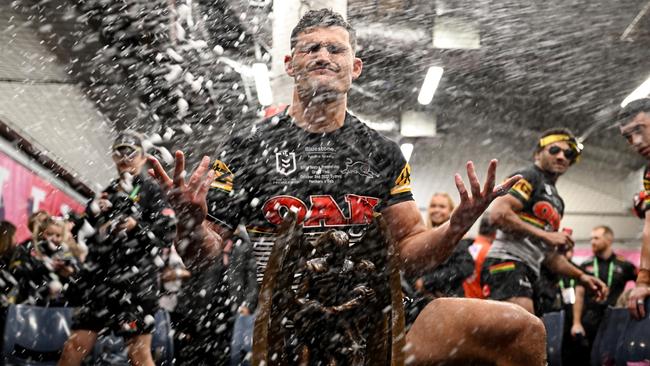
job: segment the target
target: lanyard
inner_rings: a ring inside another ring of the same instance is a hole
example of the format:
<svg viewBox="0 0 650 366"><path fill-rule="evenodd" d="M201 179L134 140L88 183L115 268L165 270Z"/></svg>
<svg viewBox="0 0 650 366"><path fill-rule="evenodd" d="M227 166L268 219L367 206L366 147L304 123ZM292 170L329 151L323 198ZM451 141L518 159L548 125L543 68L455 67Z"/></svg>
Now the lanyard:
<svg viewBox="0 0 650 366"><path fill-rule="evenodd" d="M609 264L607 282L607 287L611 287L614 269L614 261L612 260ZM594 273L598 278L599 276L599 271L598 258L594 256Z"/></svg>
<svg viewBox="0 0 650 366"><path fill-rule="evenodd" d="M130 198L134 202L141 188L139 184L138 183L129 196L129 200Z"/></svg>
<svg viewBox="0 0 650 366"><path fill-rule="evenodd" d="M559 284L560 288L563 290L565 288L564 279L560 279ZM575 286L575 279L570 279L569 283L569 287L572 288Z"/></svg>

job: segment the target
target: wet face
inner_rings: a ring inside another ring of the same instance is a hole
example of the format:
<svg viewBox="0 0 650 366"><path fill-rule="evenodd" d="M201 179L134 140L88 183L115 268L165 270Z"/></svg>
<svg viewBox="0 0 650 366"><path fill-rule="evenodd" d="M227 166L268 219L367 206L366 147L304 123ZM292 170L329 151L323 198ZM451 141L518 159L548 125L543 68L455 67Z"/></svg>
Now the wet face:
<svg viewBox="0 0 650 366"><path fill-rule="evenodd" d="M546 146L535 155L536 162L541 169L550 173L557 175L563 174L567 171L573 161L565 156L572 154L565 152L572 149L567 141L559 141Z"/></svg>
<svg viewBox="0 0 650 366"><path fill-rule="evenodd" d="M610 248L612 243L612 238L604 232L603 228L598 228L591 231L591 243L592 251L596 254L602 253Z"/></svg>
<svg viewBox="0 0 650 366"><path fill-rule="evenodd" d="M43 236L44 234L44 239L45 239L57 245L60 245L63 239L63 229L61 226L57 225L53 224L55 225L49 225L45 230Z"/></svg>
<svg viewBox="0 0 650 366"><path fill-rule="evenodd" d="M345 28L337 26L331 27L321 27L311 28L298 34L292 56L285 56L285 68L288 75L294 78L296 90L301 98L325 101L338 99L346 95L351 86L352 81L358 78L362 69L362 61L355 57L350 43L349 34Z"/></svg>
<svg viewBox="0 0 650 366"><path fill-rule="evenodd" d="M436 195L431 198L428 209L428 213L433 227L439 226L448 220L449 220L452 210L449 201L446 197Z"/></svg>
<svg viewBox="0 0 650 366"><path fill-rule="evenodd" d="M650 159L650 113L646 112L641 112L620 127L621 134L625 137L628 143L641 155L646 159Z"/></svg>
<svg viewBox="0 0 650 366"><path fill-rule="evenodd" d="M113 150L112 157L118 171L118 174L128 173L134 176L140 174L142 168L146 162L146 157L140 148L135 148L124 146Z"/></svg>

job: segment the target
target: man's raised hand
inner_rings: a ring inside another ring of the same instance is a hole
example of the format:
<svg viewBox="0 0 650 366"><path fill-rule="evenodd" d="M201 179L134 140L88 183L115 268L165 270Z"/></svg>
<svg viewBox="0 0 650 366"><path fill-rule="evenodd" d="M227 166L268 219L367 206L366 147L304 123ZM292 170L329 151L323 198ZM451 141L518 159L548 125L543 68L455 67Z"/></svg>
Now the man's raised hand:
<svg viewBox="0 0 650 366"><path fill-rule="evenodd" d="M156 179L174 210L179 220L179 224L184 225L187 230L201 225L207 214L207 204L206 199L207 193L214 178L214 171L209 167L210 161L208 157L204 156L199 165L190 177L187 183L185 179L186 174L185 169L185 158L182 151L176 151L175 156L175 164L173 178L170 178L158 160L152 156L148 159L152 165L152 169L149 169L149 174Z"/></svg>
<svg viewBox="0 0 650 366"><path fill-rule="evenodd" d="M460 203L450 218L450 225L464 231L469 228L488 207L493 200L500 196L504 195L521 179L521 175L516 175L509 178L501 184L495 186L497 161L498 160L494 159L489 162L487 177L482 190L478 178L476 174L474 165L472 161L468 161L466 165L468 178L469 179L471 195L466 188L460 174L455 174L455 181L460 197Z"/></svg>

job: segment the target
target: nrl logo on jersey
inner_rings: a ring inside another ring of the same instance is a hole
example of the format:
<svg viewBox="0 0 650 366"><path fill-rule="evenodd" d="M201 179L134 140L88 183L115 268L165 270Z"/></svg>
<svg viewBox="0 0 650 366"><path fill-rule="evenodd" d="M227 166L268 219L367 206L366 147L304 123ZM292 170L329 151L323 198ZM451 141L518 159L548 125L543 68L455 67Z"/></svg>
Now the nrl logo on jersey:
<svg viewBox="0 0 650 366"><path fill-rule="evenodd" d="M281 174L287 176L296 171L297 167L295 153L293 152L282 151L276 153L276 171Z"/></svg>

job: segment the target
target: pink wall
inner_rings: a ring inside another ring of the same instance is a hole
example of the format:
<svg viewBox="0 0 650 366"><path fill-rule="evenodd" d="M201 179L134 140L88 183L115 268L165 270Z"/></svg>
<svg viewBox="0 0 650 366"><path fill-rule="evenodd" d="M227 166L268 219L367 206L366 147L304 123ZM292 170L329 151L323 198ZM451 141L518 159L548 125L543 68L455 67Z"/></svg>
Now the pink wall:
<svg viewBox="0 0 650 366"><path fill-rule="evenodd" d="M27 219L32 212L41 209L46 211L52 215L60 215L69 209L78 212L83 211L83 204L64 193L48 182L24 166L20 164L5 154L0 152L0 220L7 220L17 226L17 240L20 242L28 238Z"/></svg>

